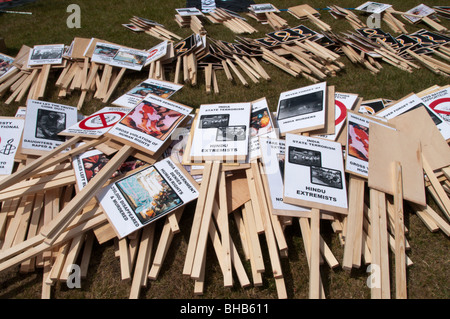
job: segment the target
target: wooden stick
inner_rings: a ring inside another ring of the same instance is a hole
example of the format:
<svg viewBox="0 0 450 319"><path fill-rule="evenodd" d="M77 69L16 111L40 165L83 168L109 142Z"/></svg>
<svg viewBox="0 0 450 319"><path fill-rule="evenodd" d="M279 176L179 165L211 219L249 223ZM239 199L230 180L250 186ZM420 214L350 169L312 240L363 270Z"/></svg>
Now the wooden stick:
<svg viewBox="0 0 450 319"><path fill-rule="evenodd" d="M309 295L309 299L320 299L320 211L317 209L311 209L311 233L310 260L311 258L310 267Z"/></svg>
<svg viewBox="0 0 450 319"><path fill-rule="evenodd" d="M102 100L104 104L105 103L108 103L109 100L116 89L126 70L126 68L122 67L124 68L121 68L118 74L109 88L106 93Z"/></svg>
<svg viewBox="0 0 450 319"><path fill-rule="evenodd" d="M134 271L132 283L130 292L129 299L139 299L140 290L142 286L142 282L148 273L146 267L149 263L151 256L153 246L155 223L151 223L143 229L139 251L136 262L136 266Z"/></svg>
<svg viewBox="0 0 450 319"><path fill-rule="evenodd" d="M354 265L354 261L358 261L354 256L359 256L360 260L362 246L361 245L363 209L364 181L360 178L350 175L349 184L349 208L347 218L348 220L347 233L345 237L345 242L343 263L342 268L349 271Z"/></svg>
<svg viewBox="0 0 450 319"><path fill-rule="evenodd" d="M193 262L200 229L203 213L204 208L206 200L206 196L208 192L209 182L211 174L212 164L211 162L206 162L204 166L202 180L200 187L199 196L197 202L192 225L187 249L183 271L183 275L191 275Z"/></svg>
<svg viewBox="0 0 450 319"><path fill-rule="evenodd" d="M195 279L200 278L201 267L205 253L208 235L209 228L209 224L211 223L212 212L215 195L218 184L218 181L221 164L215 161L212 165L211 175L208 188L208 192L206 196L205 209L204 207L203 213L195 254L192 269L191 277Z"/></svg>
<svg viewBox="0 0 450 319"><path fill-rule="evenodd" d="M407 299L406 270L405 236L404 231L403 208L403 195L402 172L401 164L398 162L393 163L394 171L394 197L395 219L395 259L396 299Z"/></svg>
<svg viewBox="0 0 450 319"><path fill-rule="evenodd" d="M370 189L370 209L371 229L370 236L371 242L372 264L378 266L381 271L381 260L380 237L380 204L386 203L384 202L378 201L378 191L374 189ZM381 299L381 279L376 274L376 278L379 278L380 285L374 284L372 281L371 294L371 299Z"/></svg>
<svg viewBox="0 0 450 319"><path fill-rule="evenodd" d="M233 284L232 272L231 251L230 232L229 228L228 213L227 197L226 186L226 181L225 172L221 171L219 174L218 188L219 196L219 213L217 219L218 224L221 235L223 251L224 256L223 257L225 267L224 282L224 286L232 286Z"/></svg>
<svg viewBox="0 0 450 319"><path fill-rule="evenodd" d="M437 178L428 162L428 161L423 155L422 157L423 169L424 171L431 183L432 187L435 191L438 197L443 205L443 212L450 221L450 200L448 196Z"/></svg>

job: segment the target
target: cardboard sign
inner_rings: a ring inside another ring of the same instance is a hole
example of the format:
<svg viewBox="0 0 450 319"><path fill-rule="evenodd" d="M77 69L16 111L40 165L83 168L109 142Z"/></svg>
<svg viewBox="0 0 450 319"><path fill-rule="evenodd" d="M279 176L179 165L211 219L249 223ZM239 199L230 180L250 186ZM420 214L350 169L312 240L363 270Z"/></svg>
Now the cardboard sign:
<svg viewBox="0 0 450 319"><path fill-rule="evenodd" d="M346 185L341 144L327 140L288 133L286 136L286 155L284 179L284 202L305 207L317 208L322 210L344 214L347 214L348 206Z"/></svg>
<svg viewBox="0 0 450 319"><path fill-rule="evenodd" d="M152 94L149 94L133 108L118 122L106 133L106 136L125 144L133 143L136 148L152 155L168 140L171 134L193 109L186 106L157 96Z"/></svg>
<svg viewBox="0 0 450 319"><path fill-rule="evenodd" d="M424 179L422 165L422 158L420 141L416 139L411 139L407 131L393 130L385 126L379 125L370 125L370 155L368 185L369 187L389 194L394 195L394 185L393 162L400 162L402 170L403 188L403 198L407 200L422 206L426 206L426 201Z"/></svg>
<svg viewBox="0 0 450 319"><path fill-rule="evenodd" d="M24 130L22 142L22 153L27 154L38 154L43 151L49 151L55 148L64 142L67 138L59 135L60 132L73 125L77 122L77 108L60 104L59 104L36 100L28 100L26 113Z"/></svg>
<svg viewBox="0 0 450 319"><path fill-rule="evenodd" d="M448 123L450 123L450 87L446 87L426 95L422 97L423 102L430 108L437 113Z"/></svg>
<svg viewBox="0 0 450 319"><path fill-rule="evenodd" d="M268 12L277 12L279 11L276 7L269 3L266 3L262 4L252 4L249 6L249 10L254 12L256 14L260 14Z"/></svg>
<svg viewBox="0 0 450 319"><path fill-rule="evenodd" d="M0 117L0 175L11 175L14 165L14 161L16 153L19 148L24 126L24 119L16 117Z"/></svg>
<svg viewBox="0 0 450 319"><path fill-rule="evenodd" d="M418 108L422 106L426 109L428 114L431 118L445 140L450 139L450 126L448 122L444 121L440 114L438 113L429 106L425 104L423 100L415 94L411 94L398 101L394 104L384 109L376 114L377 116L386 118L387 119L391 119L396 117L402 114ZM428 95L429 98L432 95Z"/></svg>
<svg viewBox="0 0 450 319"><path fill-rule="evenodd" d="M94 51L92 55L91 61L108 65L140 71L144 65L149 55L149 52L145 51L128 48L113 44L100 42L97 42Z"/></svg>
<svg viewBox="0 0 450 319"><path fill-rule="evenodd" d="M196 199L199 195L198 186L184 169L169 158L160 161L151 166L142 169L109 185L99 192L97 198L119 238L122 238L128 235L150 223L168 214L178 208Z"/></svg>
<svg viewBox="0 0 450 319"><path fill-rule="evenodd" d="M128 113L130 109L128 108L108 107L104 107L104 108L87 117L68 128L59 133L59 135L68 136L100 137L110 129L114 125L124 116Z"/></svg>
<svg viewBox="0 0 450 319"><path fill-rule="evenodd" d="M355 8L356 10L363 11L369 13L381 13L385 11L387 9L392 7L392 5L369 1Z"/></svg>
<svg viewBox="0 0 450 319"><path fill-rule="evenodd" d="M190 7L188 8L179 8L175 9L176 11L179 15L184 17L185 16L202 15L204 14L198 9L194 7Z"/></svg>
<svg viewBox="0 0 450 319"><path fill-rule="evenodd" d="M261 154L259 142L259 138L265 136L263 137L277 138L276 131L272 121L272 117L266 100L267 99L263 98L256 101L252 102L252 110L250 118L250 129L249 152L249 161L255 160L261 156Z"/></svg>
<svg viewBox="0 0 450 319"><path fill-rule="evenodd" d="M283 194L285 167L285 141L280 139L276 139L264 137L260 137L261 153L261 161L264 167L264 173L263 177L267 179L271 199L270 203L274 214L280 215L300 217L310 217L310 209L303 207L285 203L283 199Z"/></svg>
<svg viewBox="0 0 450 319"><path fill-rule="evenodd" d="M229 104L211 104L201 105L199 111L197 125L194 130L190 156L192 161L199 162L205 160L218 160L245 161L248 153L251 103L233 103Z"/></svg>
<svg viewBox="0 0 450 319"><path fill-rule="evenodd" d="M347 135L346 152L345 171L364 178L367 178L369 173L369 125L385 125L376 120L372 117L366 116L349 111L347 115Z"/></svg>
<svg viewBox="0 0 450 319"><path fill-rule="evenodd" d="M278 126L282 135L288 132L293 133L297 133L319 129L323 128L325 125L325 116L327 105L327 89L326 82L320 83L297 89L281 93L278 104L277 113L277 118Z"/></svg>
<svg viewBox="0 0 450 319"><path fill-rule="evenodd" d="M145 66L149 65L150 63L158 60L166 56L168 52L168 41L164 41L159 44L155 46L148 50L148 57L145 63Z"/></svg>
<svg viewBox="0 0 450 319"><path fill-rule="evenodd" d="M125 94L116 99L112 104L129 108L135 107L137 103L143 99L149 94L153 94L164 98L168 98L183 87L183 85L176 84L171 82L158 80L150 78L140 83L140 84L133 88Z"/></svg>
<svg viewBox="0 0 450 319"><path fill-rule="evenodd" d="M62 58L64 50L64 44L57 44L55 45L38 45L34 46L30 53L28 62L28 66L33 66L47 64L62 64Z"/></svg>
<svg viewBox="0 0 450 319"><path fill-rule="evenodd" d="M4 54L0 53L0 79L4 76L11 72L12 70L16 68L16 67L13 66L14 58L11 57Z"/></svg>
<svg viewBox="0 0 450 319"><path fill-rule="evenodd" d="M335 134L328 134L318 135L318 137L324 138L330 140L335 141L345 124L346 123L347 113L348 110L352 110L358 100L358 94L341 93L337 92L335 94Z"/></svg>

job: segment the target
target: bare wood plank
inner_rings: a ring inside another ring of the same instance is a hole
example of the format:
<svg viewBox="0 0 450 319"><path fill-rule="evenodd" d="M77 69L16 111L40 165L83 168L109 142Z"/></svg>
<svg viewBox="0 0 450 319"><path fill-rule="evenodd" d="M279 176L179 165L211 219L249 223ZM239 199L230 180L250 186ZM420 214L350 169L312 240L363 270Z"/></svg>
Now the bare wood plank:
<svg viewBox="0 0 450 319"><path fill-rule="evenodd" d="M312 208L311 211L311 232L310 265L309 295L309 299L320 299L320 210Z"/></svg>
<svg viewBox="0 0 450 319"><path fill-rule="evenodd" d="M396 162L393 165L394 187L395 191L394 196L395 220L395 262L396 296L397 299L406 299L407 297L406 259L405 246L405 242L403 208L403 192L402 171L400 163Z"/></svg>

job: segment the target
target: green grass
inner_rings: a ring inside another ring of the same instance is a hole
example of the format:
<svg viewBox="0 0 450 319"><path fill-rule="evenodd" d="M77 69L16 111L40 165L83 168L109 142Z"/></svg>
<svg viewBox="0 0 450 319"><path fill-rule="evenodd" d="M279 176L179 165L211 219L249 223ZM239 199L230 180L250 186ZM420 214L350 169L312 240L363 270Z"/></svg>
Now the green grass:
<svg viewBox="0 0 450 319"><path fill-rule="evenodd" d="M81 29L69 29L66 25L67 14L66 9L74 0L41 0L16 9L19 11L31 11L33 15L20 15L6 14L0 15L0 34L5 40L9 55L15 56L23 45L33 46L39 44L70 43L74 37L98 38L139 49L149 49L161 41L145 34L131 32L120 25L135 15L151 19L165 25L167 29L183 37L191 35L191 29L180 29L174 21L175 8L185 7L185 1L119 1L79 0L75 2L81 9ZM213 250L208 244L205 292L203 296L193 296L193 280L181 274L193 216L193 206L189 206L180 222L181 233L175 235L159 277L157 281L149 281L148 286L140 292L142 298L276 298L277 294L270 267L264 235L260 237L263 247L266 268L263 287L240 288L237 279L233 288L223 288L223 278ZM405 218L409 231L407 237L412 249L407 253L415 264L408 268L408 296L412 299L446 299L450 297L449 284L450 272L448 268L450 247L448 238L441 232L431 233L414 213L407 211ZM381 72L376 75L342 57L346 67L334 77L327 78L328 85L334 85L337 92L355 93L367 100L376 98L399 99L413 92L418 92L433 85L449 85L448 78L436 75L425 69L417 70L410 74L384 63ZM250 81L248 87L227 80L223 72L218 72L220 94L206 94L201 70L198 85L194 87L187 85L172 97L176 101L194 107L203 104L225 102L249 102L265 96L272 110L276 109L279 93L311 84L308 80L290 76L272 65L262 64L272 79L255 84ZM129 295L131 283L121 281L119 260L114 255L113 240L101 245L95 245L88 276L83 280L81 289L68 289L64 283L57 283L53 289L53 298L110 299L126 299ZM286 228L286 238L289 248L289 257L281 260L289 298L308 298L308 267L302 238L298 222ZM331 270L325 263L320 270L327 298L338 299L370 299L370 291L366 284L367 276L365 264L349 273L338 267ZM0 274L0 298L40 298L42 279L42 269L29 274L21 274L14 268ZM119 96L147 77L147 70L140 72L127 72L111 100ZM340 263L343 258L343 249L336 235L331 230L328 223L323 222L322 234ZM236 35L221 25L213 25L207 22L205 26L211 38L233 42ZM57 99L57 91L53 85L57 75L52 73L47 90L46 100L75 106L80 96L76 95L64 99ZM343 20L335 20L324 10L321 19L332 26L335 33L351 30L350 24ZM364 1L340 1L333 3L325 1L314 1L311 5L316 8L324 8L331 3L346 7L355 7ZM397 1L391 1L397 11L405 11L423 1ZM0 116L13 116L19 104L5 105L3 96L1 103ZM257 24L252 18L247 20L261 32L248 36L256 39L271 31L270 26ZM83 106L82 112L88 115L104 106L100 101L93 100ZM290 26L304 24L315 30L315 26L306 21L298 21L285 11L279 14L286 19ZM294 0L272 1L280 10L300 3ZM406 24L408 31L413 32L427 26ZM426 5L443 5L442 1L426 1ZM232 220L229 225L236 237L235 225ZM156 239L163 224L158 221ZM245 260L246 271L250 275L250 264ZM450 28L450 23L444 19L441 23ZM169 72L169 80L173 79L175 73ZM383 30L391 32L383 23ZM392 274L392 292L395 286ZM234 237L238 247L240 241Z"/></svg>

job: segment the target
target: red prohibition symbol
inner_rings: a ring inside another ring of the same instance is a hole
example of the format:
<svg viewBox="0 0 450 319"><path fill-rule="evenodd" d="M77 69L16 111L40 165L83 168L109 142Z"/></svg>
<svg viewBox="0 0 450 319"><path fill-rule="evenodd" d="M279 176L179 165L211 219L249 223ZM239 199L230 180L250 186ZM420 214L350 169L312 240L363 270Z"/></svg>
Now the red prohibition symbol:
<svg viewBox="0 0 450 319"><path fill-rule="evenodd" d="M344 121L347 115L347 110L345 106L342 102L338 101L335 101L335 105L339 107L340 113L339 117L335 120L335 125L337 125Z"/></svg>
<svg viewBox="0 0 450 319"><path fill-rule="evenodd" d="M450 111L438 110L436 110L436 107L441 104L443 103L450 102L450 98L442 98L437 100L436 100L431 103L430 104L430 108L434 110L435 112L446 115L450 115Z"/></svg>
<svg viewBox="0 0 450 319"><path fill-rule="evenodd" d="M87 130L95 130L107 128L112 126L120 119L126 114L122 112L104 112L106 113L94 114L92 115L83 120L79 123L79 127L82 129ZM101 124L93 126L88 126L94 121L91 121L95 118L98 118ZM118 115L113 117L113 118L118 119L108 123L107 116L109 114Z"/></svg>

